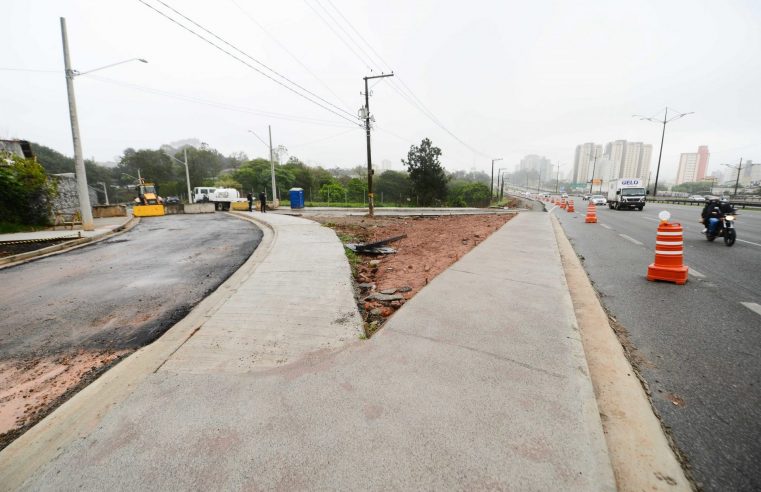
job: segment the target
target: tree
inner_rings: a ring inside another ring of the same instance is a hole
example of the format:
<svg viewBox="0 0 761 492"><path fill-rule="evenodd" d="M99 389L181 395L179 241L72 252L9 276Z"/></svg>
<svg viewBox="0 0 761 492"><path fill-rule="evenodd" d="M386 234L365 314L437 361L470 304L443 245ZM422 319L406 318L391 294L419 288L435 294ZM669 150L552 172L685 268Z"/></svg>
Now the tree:
<svg viewBox="0 0 761 492"><path fill-rule="evenodd" d="M355 202L364 202L367 190L368 189L366 180L364 181L358 178L353 178L348 181L347 188L348 201Z"/></svg>
<svg viewBox="0 0 761 492"><path fill-rule="evenodd" d="M0 223L31 225L44 225L48 223L52 201L56 193L56 185L47 176L43 167L33 159L26 159L13 155L0 155L0 200Z"/></svg>
<svg viewBox="0 0 761 492"><path fill-rule="evenodd" d="M323 185L320 189L320 196L323 201L336 202L343 202L344 200L346 191L345 188L338 183L334 182Z"/></svg>
<svg viewBox="0 0 761 492"><path fill-rule="evenodd" d="M447 188L447 178L444 170L439 161L441 150L437 147L432 146L430 139L424 138L419 146L411 146L406 161L402 158L402 163L407 166L414 192L418 197L420 205L429 206L442 201L446 198Z"/></svg>
<svg viewBox="0 0 761 492"><path fill-rule="evenodd" d="M381 197L381 200L396 201L401 201L402 198L407 198L411 192L412 186L409 174L403 171L393 171L389 170L384 172L376 177L374 182L374 186L376 197Z"/></svg>

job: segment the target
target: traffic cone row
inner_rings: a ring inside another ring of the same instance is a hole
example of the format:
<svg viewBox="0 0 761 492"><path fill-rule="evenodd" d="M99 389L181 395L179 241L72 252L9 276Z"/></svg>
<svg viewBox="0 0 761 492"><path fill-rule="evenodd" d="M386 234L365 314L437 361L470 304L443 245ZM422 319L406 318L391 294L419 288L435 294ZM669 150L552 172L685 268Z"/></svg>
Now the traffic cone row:
<svg viewBox="0 0 761 492"><path fill-rule="evenodd" d="M585 219L585 223L597 223L596 205L595 204L590 202L587 208L586 218Z"/></svg>
<svg viewBox="0 0 761 492"><path fill-rule="evenodd" d="M647 280L652 281L659 280L664 281L673 282L679 285L685 285L688 277L688 267L684 266L683 261L683 230L681 224L662 221L659 225L656 239L655 256L655 260L653 264L649 265L647 272Z"/></svg>

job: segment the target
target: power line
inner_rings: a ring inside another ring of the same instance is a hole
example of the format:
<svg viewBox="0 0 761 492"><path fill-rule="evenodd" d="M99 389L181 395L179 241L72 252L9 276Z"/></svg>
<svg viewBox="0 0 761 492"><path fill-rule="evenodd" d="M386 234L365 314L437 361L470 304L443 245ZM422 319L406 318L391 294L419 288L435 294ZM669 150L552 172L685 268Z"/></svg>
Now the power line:
<svg viewBox="0 0 761 492"><path fill-rule="evenodd" d="M193 103L227 110L296 122L341 128L346 128L347 126L338 122L300 116L261 110L214 101L208 100L144 86L120 81L97 75L86 75L85 77L93 79L102 82L124 87L143 92Z"/></svg>
<svg viewBox="0 0 761 492"><path fill-rule="evenodd" d="M345 120L349 121L353 124L360 126L355 120L345 116L338 112L320 103L280 81L247 62L224 48L216 44L202 35L184 25L168 15L149 4L144 0L138 0L138 1L168 20L224 53L267 78L297 95ZM345 110L338 108L341 111L349 115ZM276 73L275 71L267 67L267 69ZM279 74L277 75L288 80L288 79ZM218 39L222 39L215 35ZM229 43L222 41L229 45ZM350 115L354 118L357 117Z"/></svg>
<svg viewBox="0 0 761 492"><path fill-rule="evenodd" d="M407 94L392 80L388 81L393 90L399 94L403 99L429 119L436 125L461 144L473 152L480 155L488 157L488 154L482 152L468 144L447 128L432 111L428 109L409 87L399 76L398 73L394 72L396 77L409 94ZM373 61L371 56L360 46L357 46L371 62L376 65L385 65L389 70L393 70L390 65L372 46L334 4L331 0L326 0L335 11L351 29L362 42L370 49L377 59ZM342 30L350 40L354 41L349 34L335 19L320 2L319 0L314 1L319 5ZM355 50L351 50L359 57ZM376 63L378 59L382 63Z"/></svg>
<svg viewBox="0 0 761 492"><path fill-rule="evenodd" d="M158 2L199 28L206 32L226 45L230 47L271 72L307 93L338 110L343 112L351 116L355 116L350 112L345 110L316 94L312 92L285 76L278 72L234 45L228 42L213 32L189 18L166 3L162 0L155 0Z"/></svg>
<svg viewBox="0 0 761 492"><path fill-rule="evenodd" d="M230 0L245 16L272 40L316 80L330 93L347 107L349 107L338 94L332 90L330 86L326 83L318 76L304 63L282 43L273 35L259 22L234 0Z"/></svg>
<svg viewBox="0 0 761 492"><path fill-rule="evenodd" d="M305 0L304 1L306 4L320 19L352 53L359 59L361 64L365 66L372 72L374 71L356 51L350 44L346 42L343 38L321 14L310 4Z"/></svg>
<svg viewBox="0 0 761 492"><path fill-rule="evenodd" d="M313 140L295 145L288 146L292 149L296 148L300 148L325 141L330 140L357 130L353 128L348 130L335 134L318 139Z"/></svg>

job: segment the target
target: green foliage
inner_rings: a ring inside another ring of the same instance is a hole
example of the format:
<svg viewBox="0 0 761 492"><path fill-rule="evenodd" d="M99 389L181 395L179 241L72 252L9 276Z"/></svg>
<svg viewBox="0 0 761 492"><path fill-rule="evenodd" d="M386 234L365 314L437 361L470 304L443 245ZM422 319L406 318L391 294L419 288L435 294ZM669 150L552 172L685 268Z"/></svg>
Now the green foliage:
<svg viewBox="0 0 761 492"><path fill-rule="evenodd" d="M450 206L459 207L486 207L489 205L490 191L490 187L482 182L469 182L461 180L458 180L449 182L448 191L448 201Z"/></svg>
<svg viewBox="0 0 761 492"><path fill-rule="evenodd" d="M671 191L678 192L684 192L692 194L709 194L711 190L712 185L712 181L699 181L697 182L688 182L673 186ZM658 190L664 190L667 188L659 183Z"/></svg>
<svg viewBox="0 0 761 492"><path fill-rule="evenodd" d="M55 183L49 180L42 165L32 159L26 159L16 156L0 155L0 188L2 192L0 196L0 223L36 226L46 225L49 221L51 202L57 192Z"/></svg>
<svg viewBox="0 0 761 492"><path fill-rule="evenodd" d="M362 180L358 178L351 178L348 182L346 187L348 199L349 201L358 202L364 202L366 199L366 195L368 188L366 180Z"/></svg>
<svg viewBox="0 0 761 492"><path fill-rule="evenodd" d="M215 180L215 187L222 188L232 188L240 190L242 188L241 183L235 180L232 176L228 175L224 175L219 177Z"/></svg>
<svg viewBox="0 0 761 492"><path fill-rule="evenodd" d="M376 204L382 196L384 202L393 202L405 200L410 196L412 189L412 185L409 174L403 171L386 171L375 177L373 186L376 197Z"/></svg>
<svg viewBox="0 0 761 492"><path fill-rule="evenodd" d="M320 196L323 201L334 202L340 202L345 201L345 197L346 189L338 183L334 182L323 185L320 189Z"/></svg>
<svg viewBox="0 0 761 492"><path fill-rule="evenodd" d="M52 174L71 173L75 172L75 166L73 158L68 157L53 149L33 142L30 142L34 154L39 162L48 174Z"/></svg>
<svg viewBox="0 0 761 492"><path fill-rule="evenodd" d="M406 165L410 176L414 193L418 196L419 204L423 206L428 206L441 203L446 198L447 190L446 186L448 180L444 170L439 161L441 150L437 147L432 147L430 139L422 139L421 146L410 146L406 162L403 158L402 163Z"/></svg>

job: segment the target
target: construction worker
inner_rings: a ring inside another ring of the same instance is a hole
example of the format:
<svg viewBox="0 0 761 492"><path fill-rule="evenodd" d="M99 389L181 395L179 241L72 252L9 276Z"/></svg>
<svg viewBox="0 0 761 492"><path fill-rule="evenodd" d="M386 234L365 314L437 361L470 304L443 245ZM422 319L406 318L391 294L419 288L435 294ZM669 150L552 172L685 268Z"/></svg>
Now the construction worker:
<svg viewBox="0 0 761 492"><path fill-rule="evenodd" d="M263 213L267 212L266 211L266 195L264 191L261 191L259 195L260 207L260 211Z"/></svg>

